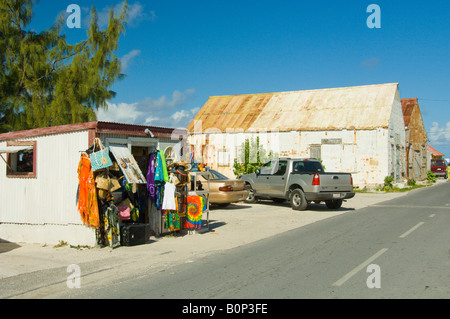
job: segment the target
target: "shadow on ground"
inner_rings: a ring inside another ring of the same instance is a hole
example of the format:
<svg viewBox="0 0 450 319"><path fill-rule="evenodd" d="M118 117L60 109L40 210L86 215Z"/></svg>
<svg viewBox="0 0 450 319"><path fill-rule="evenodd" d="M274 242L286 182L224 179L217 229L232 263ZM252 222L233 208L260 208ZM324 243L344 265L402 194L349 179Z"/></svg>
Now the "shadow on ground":
<svg viewBox="0 0 450 319"><path fill-rule="evenodd" d="M5 253L21 247L21 246L15 243L9 242L0 238L0 254L3 253Z"/></svg>

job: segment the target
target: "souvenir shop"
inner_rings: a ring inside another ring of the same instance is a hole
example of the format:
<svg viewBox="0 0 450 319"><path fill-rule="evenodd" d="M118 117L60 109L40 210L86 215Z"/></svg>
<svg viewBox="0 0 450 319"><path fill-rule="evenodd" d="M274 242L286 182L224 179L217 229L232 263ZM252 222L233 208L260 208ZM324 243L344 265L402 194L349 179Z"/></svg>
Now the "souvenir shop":
<svg viewBox="0 0 450 319"><path fill-rule="evenodd" d="M91 147L81 154L77 171L79 184L78 211L84 224L96 230L97 244L113 248L119 246L130 246L149 243L151 236L162 236L172 233L188 235L209 229L209 177L208 168L201 164L197 164L189 159L184 162L182 154L176 154L174 148L170 146L159 150L157 144L137 143L132 147L113 143L114 139L106 140L105 146L98 136Z"/></svg>

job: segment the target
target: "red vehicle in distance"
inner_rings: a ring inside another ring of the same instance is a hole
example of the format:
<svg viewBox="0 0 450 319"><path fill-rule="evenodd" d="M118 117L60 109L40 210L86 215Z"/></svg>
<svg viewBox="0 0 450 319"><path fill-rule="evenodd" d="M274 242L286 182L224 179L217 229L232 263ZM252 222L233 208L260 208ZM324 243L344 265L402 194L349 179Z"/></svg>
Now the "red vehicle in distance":
<svg viewBox="0 0 450 319"><path fill-rule="evenodd" d="M444 177L446 180L447 178L446 162L442 159L431 159L431 171L438 177Z"/></svg>

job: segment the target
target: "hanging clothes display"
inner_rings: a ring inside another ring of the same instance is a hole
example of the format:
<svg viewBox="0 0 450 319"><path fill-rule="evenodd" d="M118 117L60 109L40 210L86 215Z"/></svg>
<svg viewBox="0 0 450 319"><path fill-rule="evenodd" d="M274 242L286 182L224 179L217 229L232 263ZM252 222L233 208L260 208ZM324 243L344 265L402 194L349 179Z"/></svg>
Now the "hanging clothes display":
<svg viewBox="0 0 450 319"><path fill-rule="evenodd" d="M156 168L157 152L158 151L154 150L150 153L150 156L147 175L147 187L149 194L150 200L153 202L157 201L156 200L156 191L155 178Z"/></svg>
<svg viewBox="0 0 450 319"><path fill-rule="evenodd" d="M91 161L89 155L83 153L81 156L77 171L78 175L79 182L79 186L78 209L82 219L83 223L88 226L96 228L99 227L99 211L95 180L91 165Z"/></svg>
<svg viewBox="0 0 450 319"><path fill-rule="evenodd" d="M171 231L175 231L180 230L181 225L180 223L180 219L178 213L175 211L163 211L165 224L166 229L170 230Z"/></svg>
<svg viewBox="0 0 450 319"><path fill-rule="evenodd" d="M104 213L104 222L107 238L110 248L112 248L117 245L120 241L119 215L119 212L116 206L112 204L109 204L105 212Z"/></svg>
<svg viewBox="0 0 450 319"><path fill-rule="evenodd" d="M166 162L164 154L164 152L158 150L157 157L155 171L155 183L159 183L168 182L169 180L168 175Z"/></svg>
<svg viewBox="0 0 450 319"><path fill-rule="evenodd" d="M164 195L163 199L162 208L164 210L176 210L176 205L175 198L176 188L174 184L169 182L166 182L164 186Z"/></svg>
<svg viewBox="0 0 450 319"><path fill-rule="evenodd" d="M162 209L162 205L164 194L164 186L160 184L159 183L156 187L156 200L155 205L159 211L160 210Z"/></svg>
<svg viewBox="0 0 450 319"><path fill-rule="evenodd" d="M184 229L200 229L202 222L202 215L204 204L204 200L202 196L195 195L193 196L188 196L186 203L186 217L184 225Z"/></svg>
<svg viewBox="0 0 450 319"><path fill-rule="evenodd" d="M201 189L197 183L194 190L190 192L191 167L183 161L167 164L164 151L153 149L149 154L148 159L148 167L146 177L146 187L148 198L150 201L152 210L149 214L156 214L156 218L162 222L158 224L159 230L154 231L163 233L185 229L196 230L201 229L203 214L208 214L208 223L209 221L209 206L208 202L209 198L208 190ZM197 167L202 173L206 170L202 164ZM188 196L188 193L194 193L193 196ZM202 196L207 193L206 197Z"/></svg>

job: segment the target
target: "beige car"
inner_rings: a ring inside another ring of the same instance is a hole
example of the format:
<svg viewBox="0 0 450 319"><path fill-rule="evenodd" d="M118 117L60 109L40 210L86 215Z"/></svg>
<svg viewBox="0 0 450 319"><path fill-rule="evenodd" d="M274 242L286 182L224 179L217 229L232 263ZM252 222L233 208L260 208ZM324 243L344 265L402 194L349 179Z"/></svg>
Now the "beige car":
<svg viewBox="0 0 450 319"><path fill-rule="evenodd" d="M243 201L248 197L248 192L245 185L245 182L240 180L234 179L230 179L216 171L210 170L211 175L210 180L210 204L216 204L220 206L227 206L228 204ZM204 189L208 188L206 180L202 178L202 184Z"/></svg>

